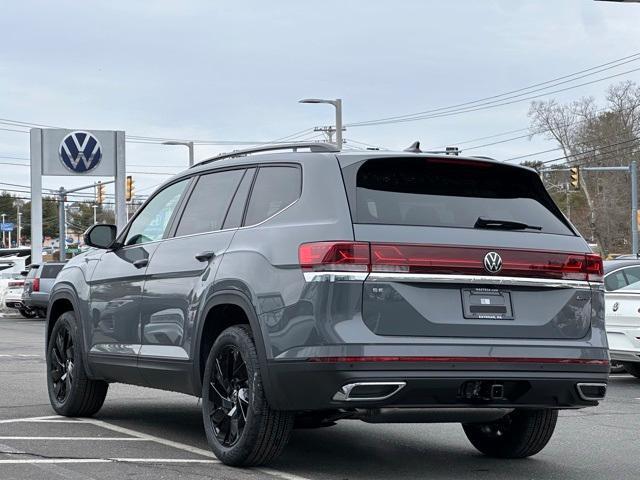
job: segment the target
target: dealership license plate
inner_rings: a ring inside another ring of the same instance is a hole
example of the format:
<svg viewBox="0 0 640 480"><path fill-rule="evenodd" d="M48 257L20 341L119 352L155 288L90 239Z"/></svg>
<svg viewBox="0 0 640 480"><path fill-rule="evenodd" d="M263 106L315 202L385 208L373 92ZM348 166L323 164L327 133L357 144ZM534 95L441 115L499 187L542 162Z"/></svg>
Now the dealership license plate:
<svg viewBox="0 0 640 480"><path fill-rule="evenodd" d="M505 320L509 320L513 319L513 312L510 292L502 290L487 288L474 288L470 289L461 289L464 318L471 319Z"/></svg>

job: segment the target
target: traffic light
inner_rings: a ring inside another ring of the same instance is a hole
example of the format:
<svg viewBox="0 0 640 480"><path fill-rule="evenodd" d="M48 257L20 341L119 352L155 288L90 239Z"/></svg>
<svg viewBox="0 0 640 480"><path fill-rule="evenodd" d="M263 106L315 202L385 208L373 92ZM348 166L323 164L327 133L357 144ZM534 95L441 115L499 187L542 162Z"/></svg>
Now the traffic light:
<svg viewBox="0 0 640 480"><path fill-rule="evenodd" d="M134 195L134 181L131 175L126 177L125 197L126 201L131 201Z"/></svg>
<svg viewBox="0 0 640 480"><path fill-rule="evenodd" d="M104 201L105 197L105 187L102 183L98 182L96 185L96 203L101 206Z"/></svg>
<svg viewBox="0 0 640 480"><path fill-rule="evenodd" d="M570 185L572 190L580 190L580 176L579 167L575 166L577 167L571 167L570 170Z"/></svg>

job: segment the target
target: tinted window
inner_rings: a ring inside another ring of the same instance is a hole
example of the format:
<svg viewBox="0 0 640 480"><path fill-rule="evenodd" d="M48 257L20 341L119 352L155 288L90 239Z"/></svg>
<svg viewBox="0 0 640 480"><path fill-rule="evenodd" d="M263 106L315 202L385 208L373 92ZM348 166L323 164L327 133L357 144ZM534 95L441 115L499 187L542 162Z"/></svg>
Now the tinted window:
<svg viewBox="0 0 640 480"><path fill-rule="evenodd" d="M247 198L251 185L255 171L255 169L249 169L244 176L235 194L223 225L224 229L239 227L241 224Z"/></svg>
<svg viewBox="0 0 640 480"><path fill-rule="evenodd" d="M530 171L486 162L431 158L415 158L376 159L367 161L358 169L356 183L356 222L363 223L474 228L478 218L518 222L541 227L541 231L547 233L573 235L559 211L545 190L537 175Z"/></svg>
<svg viewBox="0 0 640 480"><path fill-rule="evenodd" d="M176 236L180 236L213 231L221 229L225 216L234 194L244 173L244 170L230 170L201 176L190 196L176 232Z"/></svg>
<svg viewBox="0 0 640 480"><path fill-rule="evenodd" d="M300 196L301 188L301 181L300 168L293 167L261 167L258 171L257 177L252 191L245 221L245 225L253 225L262 221L277 213L292 203Z"/></svg>
<svg viewBox="0 0 640 480"><path fill-rule="evenodd" d="M43 265L42 269L41 278L55 278L65 265L61 265L55 264L53 265Z"/></svg>
<svg viewBox="0 0 640 480"><path fill-rule="evenodd" d="M125 245L139 244L157 240L163 238L166 228L188 182L188 180L183 180L167 187L155 196L149 202L136 217L131 224L125 241Z"/></svg>

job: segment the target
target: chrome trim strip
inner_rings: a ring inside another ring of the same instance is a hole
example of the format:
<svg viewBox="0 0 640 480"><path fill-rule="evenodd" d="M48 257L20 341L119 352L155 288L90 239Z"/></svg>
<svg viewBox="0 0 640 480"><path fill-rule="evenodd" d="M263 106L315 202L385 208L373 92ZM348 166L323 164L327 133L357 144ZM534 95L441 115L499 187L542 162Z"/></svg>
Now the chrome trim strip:
<svg viewBox="0 0 640 480"><path fill-rule="evenodd" d="M359 401L376 401L385 400L398 393L403 388L406 386L406 382L358 382L356 383L346 384L331 398L335 401L344 401L348 402ZM397 388L389 394L378 397L362 397L350 398L351 392L356 388L360 386L394 386Z"/></svg>
<svg viewBox="0 0 640 480"><path fill-rule="evenodd" d="M577 383L576 388L581 399L588 401L598 401L603 400L606 394L607 387L607 383ZM601 397L593 397L585 395L582 391L582 387L599 387L597 388L604 387L604 395Z"/></svg>
<svg viewBox="0 0 640 480"><path fill-rule="evenodd" d="M306 282L325 282L348 281L362 281L366 280L369 273L367 272L356 272L346 271L342 272L338 271L329 272L325 271L308 271L303 273Z"/></svg>
<svg viewBox="0 0 640 480"><path fill-rule="evenodd" d="M411 282L434 283L452 283L475 284L505 285L524 286L533 286L555 288L589 288L600 284L586 281L521 277L477 275L466 275L424 274L375 272L370 274L367 280L375 282Z"/></svg>

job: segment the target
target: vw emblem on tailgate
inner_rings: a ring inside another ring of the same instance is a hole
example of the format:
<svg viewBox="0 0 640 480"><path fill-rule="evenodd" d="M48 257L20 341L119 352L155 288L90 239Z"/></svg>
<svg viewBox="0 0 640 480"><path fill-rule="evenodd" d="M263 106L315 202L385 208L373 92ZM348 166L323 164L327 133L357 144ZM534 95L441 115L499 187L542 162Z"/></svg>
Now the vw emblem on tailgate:
<svg viewBox="0 0 640 480"><path fill-rule="evenodd" d="M59 148L59 156L62 163L70 170L75 173L86 173L97 167L101 160L102 154L102 148L98 139L90 133L85 131L74 131L65 136L62 141Z"/></svg>
<svg viewBox="0 0 640 480"><path fill-rule="evenodd" d="M498 253L494 252L490 252L485 255L484 260L484 267L488 272L495 273L499 272L502 268L502 258Z"/></svg>

